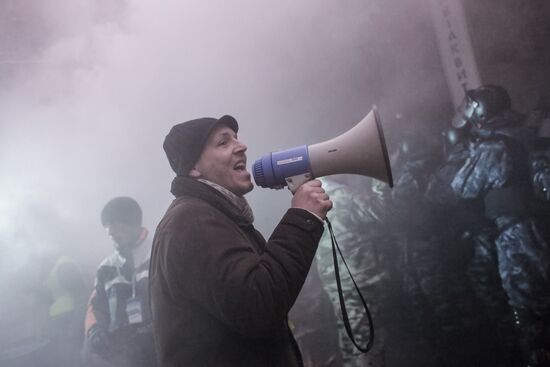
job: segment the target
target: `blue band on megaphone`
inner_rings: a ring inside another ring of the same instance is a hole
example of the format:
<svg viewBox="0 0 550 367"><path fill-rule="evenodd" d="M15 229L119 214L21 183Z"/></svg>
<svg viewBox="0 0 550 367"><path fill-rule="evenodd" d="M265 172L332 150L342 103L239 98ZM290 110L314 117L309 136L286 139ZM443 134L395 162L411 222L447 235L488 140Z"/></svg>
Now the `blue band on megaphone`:
<svg viewBox="0 0 550 367"><path fill-rule="evenodd" d="M279 188L286 186L286 178L311 172L310 163L307 145L297 147L264 155L263 157L255 162L253 170L254 179L257 185L262 187Z"/></svg>

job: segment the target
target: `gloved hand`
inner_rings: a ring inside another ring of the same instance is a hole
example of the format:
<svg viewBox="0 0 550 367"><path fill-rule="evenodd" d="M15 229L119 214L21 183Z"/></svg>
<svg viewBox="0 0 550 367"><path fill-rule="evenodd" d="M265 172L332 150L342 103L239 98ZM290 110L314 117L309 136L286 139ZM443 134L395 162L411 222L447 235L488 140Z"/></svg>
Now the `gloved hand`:
<svg viewBox="0 0 550 367"><path fill-rule="evenodd" d="M90 346L93 352L101 356L106 357L110 355L112 350L111 343L111 338L109 333L105 330L97 325L93 325L89 330L87 335L89 340Z"/></svg>

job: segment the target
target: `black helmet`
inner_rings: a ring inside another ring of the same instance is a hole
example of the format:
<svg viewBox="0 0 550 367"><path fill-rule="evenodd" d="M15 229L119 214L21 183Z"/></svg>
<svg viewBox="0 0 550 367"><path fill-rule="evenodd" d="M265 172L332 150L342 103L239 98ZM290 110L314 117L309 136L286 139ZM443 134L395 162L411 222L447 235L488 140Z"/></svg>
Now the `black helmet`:
<svg viewBox="0 0 550 367"><path fill-rule="evenodd" d="M511 109L511 99L506 89L500 86L490 85L485 85L473 90L468 90L464 100L457 110L452 122L453 128L462 128L469 122L483 126L490 123L493 118L502 112Z"/></svg>
<svg viewBox="0 0 550 367"><path fill-rule="evenodd" d="M114 223L123 223L135 226L141 226L142 222L142 211L137 201L129 197L117 197L110 200L104 207L101 213L101 222L104 227L107 227Z"/></svg>

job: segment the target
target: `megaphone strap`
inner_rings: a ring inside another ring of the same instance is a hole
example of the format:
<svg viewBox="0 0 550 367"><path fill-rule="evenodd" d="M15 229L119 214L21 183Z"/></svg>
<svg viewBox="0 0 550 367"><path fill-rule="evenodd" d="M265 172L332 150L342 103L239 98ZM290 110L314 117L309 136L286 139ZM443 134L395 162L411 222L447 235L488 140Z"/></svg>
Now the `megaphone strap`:
<svg viewBox="0 0 550 367"><path fill-rule="evenodd" d="M337 286L338 294L343 322L348 336L356 348L363 353L367 353L372 348L374 340L374 328L372 318L366 302L344 258L333 231L332 226L328 218L325 218L331 237L333 258L335 275ZM348 272L359 297L363 305L368 322L369 330L369 338L365 347L360 346L354 338L350 323L342 290L337 256L336 249L340 255L340 257Z"/></svg>

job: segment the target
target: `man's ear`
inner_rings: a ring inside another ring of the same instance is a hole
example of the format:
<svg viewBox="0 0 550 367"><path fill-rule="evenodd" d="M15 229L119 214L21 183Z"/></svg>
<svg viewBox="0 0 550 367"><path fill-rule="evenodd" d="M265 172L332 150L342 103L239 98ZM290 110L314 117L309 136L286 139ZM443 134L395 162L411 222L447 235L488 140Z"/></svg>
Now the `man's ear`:
<svg viewBox="0 0 550 367"><path fill-rule="evenodd" d="M189 177L196 178L197 178L201 177L201 173L195 168L194 168L189 171Z"/></svg>

